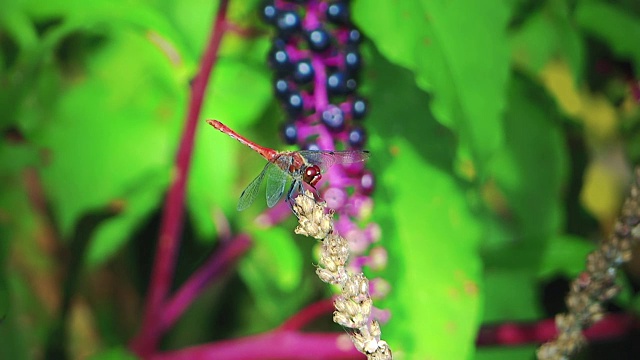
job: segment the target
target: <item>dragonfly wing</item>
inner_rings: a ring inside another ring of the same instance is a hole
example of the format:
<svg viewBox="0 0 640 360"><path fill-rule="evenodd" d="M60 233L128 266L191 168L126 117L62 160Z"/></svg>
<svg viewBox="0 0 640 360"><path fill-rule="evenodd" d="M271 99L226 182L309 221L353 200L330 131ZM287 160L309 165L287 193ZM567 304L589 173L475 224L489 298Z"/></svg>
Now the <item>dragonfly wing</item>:
<svg viewBox="0 0 640 360"><path fill-rule="evenodd" d="M273 164L268 162L259 175L252 181L242 193L237 206L237 210L241 211L247 208L254 202L256 198L261 184L268 170Z"/></svg>
<svg viewBox="0 0 640 360"><path fill-rule="evenodd" d="M282 196L284 192L286 183L289 176L277 166L275 164L269 163L270 166L266 169L267 175L266 195L268 207L273 207L279 200Z"/></svg>
<svg viewBox="0 0 640 360"><path fill-rule="evenodd" d="M336 151L330 151L304 150L299 152L311 165L316 165L320 168L322 173L335 164L349 164L364 161L370 157L369 151L358 150Z"/></svg>

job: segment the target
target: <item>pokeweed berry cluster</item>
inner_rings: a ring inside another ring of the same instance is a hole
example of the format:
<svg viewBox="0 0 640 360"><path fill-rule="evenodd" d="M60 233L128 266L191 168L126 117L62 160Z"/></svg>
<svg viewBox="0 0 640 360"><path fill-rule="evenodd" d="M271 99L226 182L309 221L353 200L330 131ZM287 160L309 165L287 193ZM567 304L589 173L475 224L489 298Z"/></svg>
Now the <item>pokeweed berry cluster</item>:
<svg viewBox="0 0 640 360"><path fill-rule="evenodd" d="M309 150L362 149L368 139L362 123L368 111L368 102L357 94L362 58L359 48L363 36L351 21L348 0L268 0L261 6L261 15L266 22L275 28L275 34L267 60L274 73L273 89L286 114L286 120L281 130L285 142ZM380 328L377 322L384 323L389 319L390 312L371 306L370 299L385 297L391 287L384 279L375 278L360 287L365 292L346 302L345 294L354 294L349 276L334 275L348 272L359 278L365 265L375 271L386 267L387 253L382 246L371 246L381 239L380 225L371 222L364 226L353 222L353 218L364 219L373 209L373 201L370 196L375 186L375 178L362 162L345 165L336 165L322 177L328 185L320 189L321 196L326 202L309 218L299 209L299 222L308 230L330 225L331 233L344 236L344 246L329 246L328 253L342 253L339 248L353 255L347 263L347 257L339 256L334 260L328 255L319 260L324 267L317 269L321 280L342 285L343 297L337 297L335 322L353 330L348 331L356 347L371 359L391 359L391 354L385 342L380 340ZM323 222L327 214L323 206L332 209L331 218ZM296 197L296 203L309 200L309 195ZM339 215L334 223L333 214ZM319 226L314 220L321 221Z"/></svg>
<svg viewBox="0 0 640 360"><path fill-rule="evenodd" d="M296 144L306 150L333 150L337 148L362 149L368 137L362 123L367 113L368 103L357 92L360 70L362 66L362 58L359 48L362 38L360 31L351 23L348 1L296 0L267 0L261 8L261 15L266 22L275 28L275 35L268 56L268 64L274 70L273 90L287 117L282 127L282 136L285 142L291 145ZM366 201L374 188L374 176L360 164L353 164L334 170L324 178L332 187L324 189L323 197L331 208L338 211L347 204L351 215L358 215L370 201ZM355 189L355 194L349 197L345 189L348 185Z"/></svg>
<svg viewBox="0 0 640 360"><path fill-rule="evenodd" d="M348 3L344 1L321 1L317 0L297 1L271 0L265 3L262 8L262 15L265 21L276 29L276 34L268 55L268 63L275 73L274 90L286 113L288 118L282 128L282 135L287 144L297 144L306 149L318 149L317 136L309 126L321 124L330 132L333 138L343 142L349 147L358 149L363 147L366 140L366 133L360 123L367 113L367 103L357 95L358 74L362 64L361 55L358 48L361 41L361 33L351 24Z"/></svg>

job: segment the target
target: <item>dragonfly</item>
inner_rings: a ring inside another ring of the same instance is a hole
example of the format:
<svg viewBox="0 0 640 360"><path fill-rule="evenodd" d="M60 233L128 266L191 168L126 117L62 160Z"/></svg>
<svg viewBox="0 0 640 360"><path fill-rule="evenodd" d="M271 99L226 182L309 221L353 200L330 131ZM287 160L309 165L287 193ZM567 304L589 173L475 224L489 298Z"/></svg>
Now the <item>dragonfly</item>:
<svg viewBox="0 0 640 360"><path fill-rule="evenodd" d="M336 164L347 164L360 162L366 160L371 154L365 150L330 151L325 150L279 151L261 146L245 138L217 120L206 120L211 126L252 149L268 161L261 172L247 187L242 193L237 206L237 210L241 211L249 207L256 199L262 182L266 179L266 196L267 204L270 208L276 205L284 193L287 181L291 178L291 185L285 198L292 209L292 195L297 192L302 193L304 183L308 184L317 195L316 185L321 179L323 174L332 166Z"/></svg>

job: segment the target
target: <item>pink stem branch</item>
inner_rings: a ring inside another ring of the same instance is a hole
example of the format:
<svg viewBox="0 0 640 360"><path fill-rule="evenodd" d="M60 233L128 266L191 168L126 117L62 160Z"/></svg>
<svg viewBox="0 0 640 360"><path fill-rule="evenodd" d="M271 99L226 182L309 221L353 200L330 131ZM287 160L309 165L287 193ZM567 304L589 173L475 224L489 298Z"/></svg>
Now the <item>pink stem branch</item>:
<svg viewBox="0 0 640 360"><path fill-rule="evenodd" d="M541 343L549 341L557 336L557 331L554 319L546 319L535 323L505 323L491 326L487 325L482 326L475 343L480 347L487 346L506 345L511 346L529 344ZM588 341L595 341L611 339L622 336L632 330L640 327L637 319L630 315L626 314L610 314L583 332Z"/></svg>
<svg viewBox="0 0 640 360"><path fill-rule="evenodd" d="M294 315L281 325L278 330L284 331L299 330L312 321L321 316L331 314L334 309L333 301L330 299L325 299L311 304Z"/></svg>
<svg viewBox="0 0 640 360"><path fill-rule="evenodd" d="M210 359L241 360L265 360L269 359L290 360L299 360L310 359L319 360L323 359L332 360L360 360L365 359L364 355L357 351L346 334L334 333L305 333L289 331L276 331L254 336L231 340L221 341L165 353L161 354L156 354L149 359L155 360Z"/></svg>
<svg viewBox="0 0 640 360"><path fill-rule="evenodd" d="M231 265L247 251L251 245L251 241L247 235L241 235L236 238L228 242L223 243L220 248L211 256L207 260L204 265L199 267L197 271L185 282L172 298L166 302L161 315L161 319L160 330L164 331L171 327L207 285L209 285L212 279L219 278L222 273L231 268Z"/></svg>
<svg viewBox="0 0 640 360"><path fill-rule="evenodd" d="M208 45L203 56L200 68L192 84L191 94L187 118L177 153L175 175L173 181L166 198L162 218L158 245L154 262L141 330L131 344L131 349L141 356L149 355L154 352L161 334L158 324L163 305L172 283L184 213L184 202L185 192L191 160L195 133L205 93L212 69L215 64L224 29L228 0L221 0Z"/></svg>

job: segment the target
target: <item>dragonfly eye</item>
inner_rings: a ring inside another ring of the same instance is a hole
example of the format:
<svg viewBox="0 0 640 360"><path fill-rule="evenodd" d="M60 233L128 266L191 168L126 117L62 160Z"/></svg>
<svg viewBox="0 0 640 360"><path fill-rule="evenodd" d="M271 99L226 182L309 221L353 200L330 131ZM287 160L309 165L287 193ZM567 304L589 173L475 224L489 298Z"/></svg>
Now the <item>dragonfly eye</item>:
<svg viewBox="0 0 640 360"><path fill-rule="evenodd" d="M306 168L303 180L312 186L315 186L321 178L322 178L320 169L317 165L313 165Z"/></svg>

